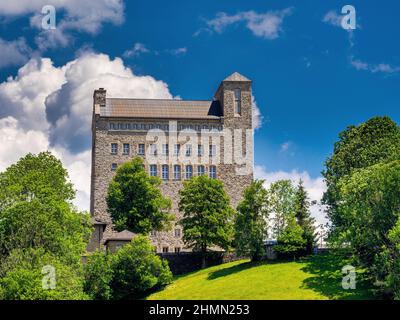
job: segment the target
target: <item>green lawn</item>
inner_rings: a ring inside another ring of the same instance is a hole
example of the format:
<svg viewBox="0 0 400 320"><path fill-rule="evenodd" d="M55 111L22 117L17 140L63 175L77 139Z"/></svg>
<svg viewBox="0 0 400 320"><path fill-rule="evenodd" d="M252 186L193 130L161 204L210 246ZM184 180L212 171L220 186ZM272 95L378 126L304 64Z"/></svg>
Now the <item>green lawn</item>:
<svg viewBox="0 0 400 320"><path fill-rule="evenodd" d="M154 300L158 299L162 300L183 299L193 300L216 299L263 299L267 300L274 299L351 299L374 299L363 278L361 273L357 275L357 290L344 290L341 286L342 275L340 270L345 263L339 258L333 255L324 254L310 257L297 262L273 262L253 263L243 260L212 267L175 278L174 282L163 290L150 295L148 299Z"/></svg>

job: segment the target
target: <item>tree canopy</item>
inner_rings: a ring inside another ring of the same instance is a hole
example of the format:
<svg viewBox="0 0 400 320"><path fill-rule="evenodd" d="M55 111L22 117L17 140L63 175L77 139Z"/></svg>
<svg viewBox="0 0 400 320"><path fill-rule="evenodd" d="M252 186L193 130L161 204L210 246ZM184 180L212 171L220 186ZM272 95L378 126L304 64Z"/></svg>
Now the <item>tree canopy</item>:
<svg viewBox="0 0 400 320"><path fill-rule="evenodd" d="M7 257L13 249L42 248L68 264L74 263L79 264L81 256L85 251L91 232L90 218L88 214L79 212L72 204L75 193L72 185L69 181L67 172L63 167L60 161L48 152L44 152L37 155L29 154L22 158L15 164L6 169L0 176L0 253L3 257Z"/></svg>
<svg viewBox="0 0 400 320"><path fill-rule="evenodd" d="M180 191L179 211L183 212L183 217L180 223L183 227L183 240L189 246L204 253L211 246L218 246L226 249L231 245L233 237L233 233L234 211L231 207L229 198L224 189L223 183L219 180L210 178L204 174L193 178L184 182L184 186Z"/></svg>
<svg viewBox="0 0 400 320"><path fill-rule="evenodd" d="M167 229L170 225L170 221L173 220L173 215L169 213L171 206L171 200L163 196L159 188L161 181L158 177L149 176L144 167L143 161L139 156L119 166L115 175L109 185L106 200L108 207L108 211L112 218L116 230L121 231L125 229L135 233L146 234L153 230L160 230Z"/></svg>
<svg viewBox="0 0 400 320"><path fill-rule="evenodd" d="M326 169L322 173L325 179L327 186L327 190L324 195L322 202L328 206L328 215L334 227L342 225L341 215L337 213L336 209L339 197L339 191L337 185L340 179L351 174L354 170L368 167L381 162L387 162L400 159L400 127L388 117L375 117L357 126L350 126L345 130L339 134L339 140L335 143L333 153L325 162Z"/></svg>
<svg viewBox="0 0 400 320"><path fill-rule="evenodd" d="M264 241L267 235L267 222L269 214L268 207L268 193L263 185L265 181L263 180L256 180L249 185L243 192L243 200L238 204L235 225L235 246L239 255L250 256L253 261L259 261L265 254Z"/></svg>

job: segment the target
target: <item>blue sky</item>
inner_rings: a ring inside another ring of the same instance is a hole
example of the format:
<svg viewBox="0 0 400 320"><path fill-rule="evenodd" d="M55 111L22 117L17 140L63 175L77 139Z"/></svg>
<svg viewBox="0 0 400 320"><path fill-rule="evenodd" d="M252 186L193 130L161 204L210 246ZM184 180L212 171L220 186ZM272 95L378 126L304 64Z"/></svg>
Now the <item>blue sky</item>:
<svg viewBox="0 0 400 320"><path fill-rule="evenodd" d="M19 69L31 58L48 57L59 68L87 52L104 53L112 60L117 57L138 76L150 76L167 84L169 92L184 99L211 99L221 80L235 70L253 80L253 93L263 118L262 126L255 133L255 163L268 172L307 172L311 179L317 179L340 131L352 124L358 124L374 116L387 115L399 123L400 117L400 43L398 40L400 1L318 1L312 0L290 1L238 1L232 0L206 1L99 1L97 5L98 12L91 12L90 5L80 8L79 2L58 0L53 2L57 9L57 23L67 40L64 45L48 40L46 33L35 27L34 15L39 16L42 5L51 1L22 1L12 5L20 8L12 8L8 1L0 0L0 49L7 47L7 51L0 51L0 82L5 82L9 76L15 77ZM336 19L345 4L354 5L357 16L357 28L350 33L337 25ZM83 12L87 12L89 27L70 24L63 29L63 20L85 23ZM0 111L0 118L6 117L8 113ZM111 14L105 13L104 8L114 10ZM49 47L42 48L49 41Z"/></svg>

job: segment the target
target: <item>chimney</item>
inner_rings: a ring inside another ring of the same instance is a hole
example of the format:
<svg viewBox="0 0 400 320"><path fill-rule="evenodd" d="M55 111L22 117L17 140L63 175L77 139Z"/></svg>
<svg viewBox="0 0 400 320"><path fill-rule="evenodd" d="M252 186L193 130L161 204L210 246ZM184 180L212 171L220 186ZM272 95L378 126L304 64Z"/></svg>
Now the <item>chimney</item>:
<svg viewBox="0 0 400 320"><path fill-rule="evenodd" d="M106 91L104 88L100 88L96 90L94 90L93 99L93 110L95 115L100 115L100 108L107 106L106 105Z"/></svg>

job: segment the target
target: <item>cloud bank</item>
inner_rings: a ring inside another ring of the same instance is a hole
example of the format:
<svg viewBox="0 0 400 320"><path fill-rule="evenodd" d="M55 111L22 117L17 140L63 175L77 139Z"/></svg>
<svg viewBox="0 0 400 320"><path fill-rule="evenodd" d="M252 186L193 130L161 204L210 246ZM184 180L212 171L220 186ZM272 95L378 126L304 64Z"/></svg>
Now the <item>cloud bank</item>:
<svg viewBox="0 0 400 320"><path fill-rule="evenodd" d="M219 12L213 19L206 21L207 31L221 33L229 26L240 23L245 23L246 28L250 30L255 36L270 40L276 39L282 34L283 30L282 26L284 18L292 14L294 8L288 8L278 11L270 11L263 13L258 13L254 11L239 12L233 15L230 15L224 12Z"/></svg>
<svg viewBox="0 0 400 320"><path fill-rule="evenodd" d="M76 205L83 210L89 210L91 160L90 137L93 89L100 87L106 87L109 96L145 98L172 98L167 84L150 76L138 76L130 69L126 67L120 58L112 59L104 54L86 53L76 59L56 68L49 58L37 58L29 60L18 72L15 77L10 77L0 85L0 171L4 170L10 165L29 152L34 153L49 150L62 160L77 191Z"/></svg>

